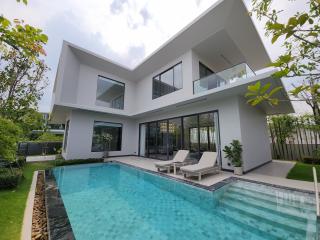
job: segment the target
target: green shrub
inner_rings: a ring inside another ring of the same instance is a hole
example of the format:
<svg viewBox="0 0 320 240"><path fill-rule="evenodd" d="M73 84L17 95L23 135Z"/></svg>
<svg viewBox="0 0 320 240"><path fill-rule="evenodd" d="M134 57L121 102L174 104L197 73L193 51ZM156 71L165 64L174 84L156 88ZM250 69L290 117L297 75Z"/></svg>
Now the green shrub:
<svg viewBox="0 0 320 240"><path fill-rule="evenodd" d="M22 170L18 168L0 168L0 189L5 189L17 187L17 186L20 182L23 176Z"/></svg>
<svg viewBox="0 0 320 240"><path fill-rule="evenodd" d="M308 164L320 164L320 158L315 156L304 156L302 162Z"/></svg>
<svg viewBox="0 0 320 240"><path fill-rule="evenodd" d="M222 150L226 153L226 158L228 158L231 162L234 167L241 167L242 165L242 145L241 145L239 140L233 140L230 144L230 146L224 146L226 147Z"/></svg>
<svg viewBox="0 0 320 240"><path fill-rule="evenodd" d="M102 158L93 158L91 159L82 159L72 160L68 160L60 159L56 160L55 165L58 166L72 165L81 164L95 163L99 163L103 162L104 159Z"/></svg>
<svg viewBox="0 0 320 240"><path fill-rule="evenodd" d="M63 140L63 135L56 135L52 133L48 132L45 132L43 133L34 141L39 142L62 142Z"/></svg>
<svg viewBox="0 0 320 240"><path fill-rule="evenodd" d="M20 139L21 135L21 129L11 121L7 119L0 117L0 158L2 158L6 160L12 161L16 159L17 144Z"/></svg>

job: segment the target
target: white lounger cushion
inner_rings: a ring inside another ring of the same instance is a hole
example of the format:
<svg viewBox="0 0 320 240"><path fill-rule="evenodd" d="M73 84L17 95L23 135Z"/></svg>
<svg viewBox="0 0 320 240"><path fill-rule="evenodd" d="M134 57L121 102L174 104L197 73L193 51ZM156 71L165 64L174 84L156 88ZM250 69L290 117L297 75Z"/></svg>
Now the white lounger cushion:
<svg viewBox="0 0 320 240"><path fill-rule="evenodd" d="M201 158L197 164L185 166L180 168L180 170L188 172L196 172L211 168L212 168L215 166L217 159L217 152L204 152Z"/></svg>
<svg viewBox="0 0 320 240"><path fill-rule="evenodd" d="M175 162L184 162L189 153L189 150L179 150L176 154L173 160L165 161L154 162L156 163L154 164L158 167L162 167L171 165Z"/></svg>

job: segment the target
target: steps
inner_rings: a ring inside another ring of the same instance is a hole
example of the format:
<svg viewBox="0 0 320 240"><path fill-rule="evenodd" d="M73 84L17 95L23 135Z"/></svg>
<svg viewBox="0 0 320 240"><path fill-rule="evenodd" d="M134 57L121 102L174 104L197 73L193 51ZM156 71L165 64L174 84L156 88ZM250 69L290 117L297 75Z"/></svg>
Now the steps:
<svg viewBox="0 0 320 240"><path fill-rule="evenodd" d="M316 228L316 219L315 202L311 195L284 189L247 182L239 181L231 184L221 197L217 208L219 215L236 224L241 226L260 236L264 235L276 239L315 239L317 233Z"/></svg>

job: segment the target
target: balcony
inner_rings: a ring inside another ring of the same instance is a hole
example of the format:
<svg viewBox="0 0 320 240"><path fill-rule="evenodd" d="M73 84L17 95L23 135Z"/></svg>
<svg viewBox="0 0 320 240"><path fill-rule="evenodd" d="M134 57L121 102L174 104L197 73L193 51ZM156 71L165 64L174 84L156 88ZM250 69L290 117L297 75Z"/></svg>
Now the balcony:
<svg viewBox="0 0 320 240"><path fill-rule="evenodd" d="M246 79L256 75L246 63L241 63L230 68L217 73L214 73L210 75L200 79L194 81L193 84L193 90L194 94L196 94L216 88L234 83L240 80Z"/></svg>

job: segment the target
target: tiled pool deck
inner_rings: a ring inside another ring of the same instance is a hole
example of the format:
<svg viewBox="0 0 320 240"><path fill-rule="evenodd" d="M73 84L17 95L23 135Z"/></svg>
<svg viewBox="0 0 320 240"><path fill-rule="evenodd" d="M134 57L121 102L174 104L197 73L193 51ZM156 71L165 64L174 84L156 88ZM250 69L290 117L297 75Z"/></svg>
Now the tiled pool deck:
<svg viewBox="0 0 320 240"><path fill-rule="evenodd" d="M273 161L265 165L242 176L236 176L236 177L244 179L248 180L261 182L274 185L308 191L314 191L314 186L312 182L308 182L288 179L286 179L287 174L294 165L294 162L273 160ZM105 160L108 161L112 161L124 163L130 165L151 171L158 172L154 165L154 163L160 160L131 156L127 156L125 157L111 157ZM194 178L185 178L180 174L174 175L173 173L167 174L168 176L179 179L183 179L191 183L194 183L205 186L211 186L230 177L235 177L235 175L232 172L222 171L218 174L204 176L202 180L198 181Z"/></svg>

